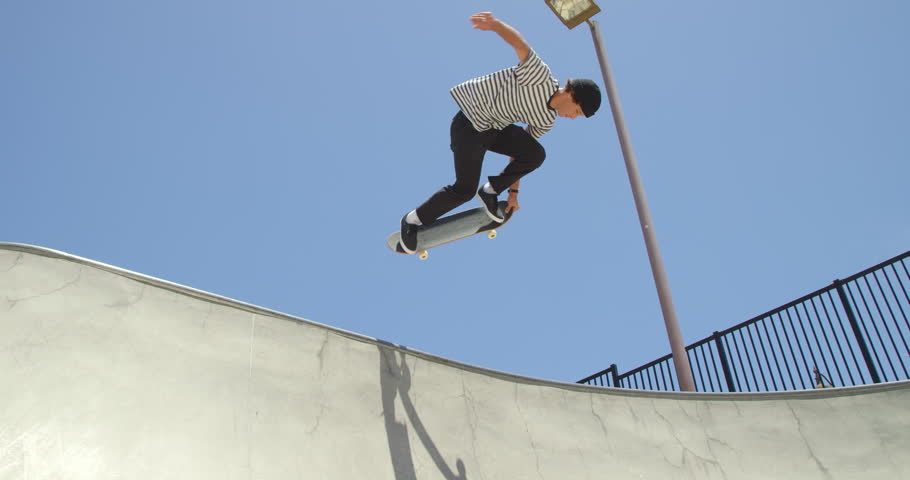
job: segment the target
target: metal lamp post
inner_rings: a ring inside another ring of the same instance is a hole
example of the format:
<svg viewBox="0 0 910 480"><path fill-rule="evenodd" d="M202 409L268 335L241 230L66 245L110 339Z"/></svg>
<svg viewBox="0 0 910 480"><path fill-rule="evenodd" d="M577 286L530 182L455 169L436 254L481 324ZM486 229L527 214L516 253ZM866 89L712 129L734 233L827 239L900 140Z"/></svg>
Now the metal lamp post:
<svg viewBox="0 0 910 480"><path fill-rule="evenodd" d="M667 331L679 384L682 391L695 391L695 385L672 300L668 282L640 176L615 85L609 65L598 22L589 19L601 10L592 0L544 0L562 22L570 29L585 22L589 23L603 77L605 86L634 198Z"/></svg>

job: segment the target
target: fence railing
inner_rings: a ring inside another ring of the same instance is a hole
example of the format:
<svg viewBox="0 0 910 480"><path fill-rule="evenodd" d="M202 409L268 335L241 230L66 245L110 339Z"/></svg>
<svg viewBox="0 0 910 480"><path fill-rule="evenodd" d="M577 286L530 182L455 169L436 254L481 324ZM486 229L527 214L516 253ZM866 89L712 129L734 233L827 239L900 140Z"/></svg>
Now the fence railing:
<svg viewBox="0 0 910 480"><path fill-rule="evenodd" d="M910 272L907 265L908 252L843 280L837 280L828 286L780 307L692 344L686 348L698 392L747 392L792 390L855 385L910 379ZM672 391L679 389L670 354L621 375L615 364L577 383L623 388Z"/></svg>

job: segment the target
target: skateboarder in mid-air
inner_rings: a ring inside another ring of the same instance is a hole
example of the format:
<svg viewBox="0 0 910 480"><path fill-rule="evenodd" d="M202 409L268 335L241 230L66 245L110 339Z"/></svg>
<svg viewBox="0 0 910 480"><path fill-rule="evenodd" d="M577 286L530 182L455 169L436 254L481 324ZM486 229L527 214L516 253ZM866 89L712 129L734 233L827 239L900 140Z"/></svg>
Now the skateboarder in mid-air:
<svg viewBox="0 0 910 480"><path fill-rule="evenodd" d="M486 12L473 15L471 19L475 29L495 32L516 51L519 62L517 66L469 80L451 89L450 93L460 108L450 126L451 146L454 156L456 182L442 188L416 209L405 215L401 222L401 248L408 253L416 253L418 226L431 224L446 213L471 199L478 187L485 153L491 151L511 157L510 162L499 176L492 176L476 193L491 219L501 223L504 219L498 211L498 194L509 188L508 212L519 209L517 199L519 179L538 168L544 161L545 151L537 139L552 128L557 116L573 119L581 115L591 117L598 109L601 102L600 90L593 81L586 79L569 79L562 88L546 66L517 30ZM527 124L526 130L516 126L516 122Z"/></svg>

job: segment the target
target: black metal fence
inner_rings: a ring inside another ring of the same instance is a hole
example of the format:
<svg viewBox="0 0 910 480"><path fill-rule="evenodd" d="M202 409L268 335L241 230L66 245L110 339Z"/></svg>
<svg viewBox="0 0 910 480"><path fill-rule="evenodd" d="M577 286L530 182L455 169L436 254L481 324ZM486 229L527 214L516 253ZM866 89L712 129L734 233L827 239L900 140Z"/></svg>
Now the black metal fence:
<svg viewBox="0 0 910 480"><path fill-rule="evenodd" d="M910 273L907 266L908 252L843 280L837 280L828 286L785 305L697 342L686 348L697 390L703 392L750 392L791 390L858 385L910 379L910 294ZM579 381L584 384L624 388L673 391L678 389L671 354L620 375L616 365Z"/></svg>

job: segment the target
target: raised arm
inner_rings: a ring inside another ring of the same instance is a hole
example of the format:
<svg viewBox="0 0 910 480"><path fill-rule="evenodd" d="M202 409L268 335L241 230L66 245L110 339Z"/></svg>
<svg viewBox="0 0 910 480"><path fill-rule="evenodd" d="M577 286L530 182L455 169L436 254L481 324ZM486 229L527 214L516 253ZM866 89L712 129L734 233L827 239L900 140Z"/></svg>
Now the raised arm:
<svg viewBox="0 0 910 480"><path fill-rule="evenodd" d="M494 31L505 41L514 48L520 62L524 62L530 51L530 47L523 37L516 29L494 17L492 13L488 12L483 12L470 16L475 29L487 31Z"/></svg>

